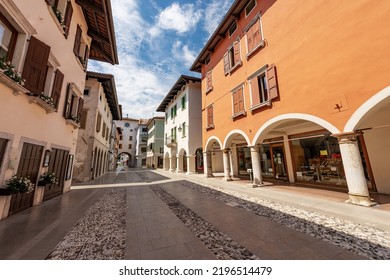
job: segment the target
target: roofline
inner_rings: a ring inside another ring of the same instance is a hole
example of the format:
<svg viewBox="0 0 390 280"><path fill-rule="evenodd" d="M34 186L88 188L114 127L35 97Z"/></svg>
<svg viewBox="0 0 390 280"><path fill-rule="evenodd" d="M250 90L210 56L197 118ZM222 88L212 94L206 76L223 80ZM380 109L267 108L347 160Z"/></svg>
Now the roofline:
<svg viewBox="0 0 390 280"><path fill-rule="evenodd" d="M110 0L106 0L107 2L106 7L108 7L108 15L109 19L108 20L108 24L110 28L110 33L112 40L111 44L112 48L113 60L112 65L119 64L119 62L117 48L116 43L116 39L114 26L112 9L111 2Z"/></svg>
<svg viewBox="0 0 390 280"><path fill-rule="evenodd" d="M220 23L203 48L194 62L190 68L191 71L197 72L201 72L201 60L203 60L207 57L208 53L212 53L215 47L219 41L225 37L226 30L221 34L221 30L224 26L227 30L231 23L226 27L227 23L233 19L234 20L238 18L240 13L233 15L237 8L241 11L243 7L245 7L250 0L235 0L234 2ZM213 48L209 47L214 44Z"/></svg>
<svg viewBox="0 0 390 280"><path fill-rule="evenodd" d="M170 102L177 94L180 90L183 85L189 83L190 81L195 82L201 82L201 79L196 77L185 75L181 75L170 90L158 107L156 111L159 112L165 112L166 108Z"/></svg>
<svg viewBox="0 0 390 280"><path fill-rule="evenodd" d="M121 113L121 107L118 102L118 98L117 95L115 82L114 77L112 74L107 74L89 71L87 71L87 73L86 77L89 78L93 78L98 79L99 82L108 82L111 88L112 88L112 92L107 90L105 90L105 94L108 101L112 101L113 102L108 102L109 104L110 109L113 116L113 120L119 120L122 118Z"/></svg>

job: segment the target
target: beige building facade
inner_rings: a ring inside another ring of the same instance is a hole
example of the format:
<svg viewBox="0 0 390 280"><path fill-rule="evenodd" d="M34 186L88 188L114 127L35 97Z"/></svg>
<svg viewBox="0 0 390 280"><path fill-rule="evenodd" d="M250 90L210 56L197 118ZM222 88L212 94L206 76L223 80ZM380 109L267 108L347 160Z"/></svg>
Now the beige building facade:
<svg viewBox="0 0 390 280"><path fill-rule="evenodd" d="M70 190L74 158L83 105L83 96L88 58L108 62L114 64L118 64L111 12L107 8L105 13L98 13L89 7L87 2L75 0L44 1L0 0L0 38L1 42L0 89L0 219ZM9 195L5 187L7 181L12 175L29 178L36 186L33 192L22 195L26 205L13 207L17 195ZM46 172L53 172L59 180L58 184L37 186L38 177ZM110 6L110 0L95 1L97 7ZM91 20L89 16L94 16L106 23L98 26ZM106 40L96 40L96 31L104 35Z"/></svg>

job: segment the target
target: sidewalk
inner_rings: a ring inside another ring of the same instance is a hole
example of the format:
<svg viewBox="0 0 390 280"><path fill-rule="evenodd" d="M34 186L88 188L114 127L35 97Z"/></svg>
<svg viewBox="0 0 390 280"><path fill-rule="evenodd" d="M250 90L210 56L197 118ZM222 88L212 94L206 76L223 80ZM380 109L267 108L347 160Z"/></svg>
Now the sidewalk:
<svg viewBox="0 0 390 280"><path fill-rule="evenodd" d="M377 195L376 199L380 204L373 207L367 207L348 204L344 202L349 198L346 193L297 186L273 185L267 184L267 187L253 188L246 186L250 181L242 180L236 180L228 182L223 181L221 177L206 178L203 174L197 174L173 173L159 169L155 170L155 172L163 176L169 177L173 179L185 179L226 193L235 195L244 198L250 198L266 200L273 202L284 204L300 209L311 211L325 215L330 216L375 228L390 231L390 196L384 195Z"/></svg>

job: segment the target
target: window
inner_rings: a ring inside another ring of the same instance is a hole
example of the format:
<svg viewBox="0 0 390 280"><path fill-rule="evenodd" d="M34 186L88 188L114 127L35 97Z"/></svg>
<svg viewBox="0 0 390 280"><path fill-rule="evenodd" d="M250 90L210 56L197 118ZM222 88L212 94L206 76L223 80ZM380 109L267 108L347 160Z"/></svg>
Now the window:
<svg viewBox="0 0 390 280"><path fill-rule="evenodd" d="M142 132L147 132L147 128L142 128Z"/></svg>
<svg viewBox="0 0 390 280"><path fill-rule="evenodd" d="M101 128L101 126L102 116L99 112L97 116L96 128L96 132L100 132ZM122 138L122 135L119 136Z"/></svg>
<svg viewBox="0 0 390 280"><path fill-rule="evenodd" d="M130 149L132 149L132 144L129 144L128 147Z"/></svg>
<svg viewBox="0 0 390 280"><path fill-rule="evenodd" d="M240 115L244 115L245 113L244 98L243 87L242 85L232 91L233 107L233 118L238 116Z"/></svg>
<svg viewBox="0 0 390 280"><path fill-rule="evenodd" d="M211 59L211 55L210 54L206 56L208 57L205 58L205 65L208 65L210 63Z"/></svg>
<svg viewBox="0 0 390 280"><path fill-rule="evenodd" d="M236 40L228 49L223 58L224 64L224 71L225 75L229 74L239 66L241 65L240 46L240 41Z"/></svg>
<svg viewBox="0 0 390 280"><path fill-rule="evenodd" d="M77 123L79 123L81 119L81 117L84 101L82 98L80 98L76 92L76 86L72 83L71 82L68 86L67 96L65 106L64 115L65 119L69 119Z"/></svg>
<svg viewBox="0 0 390 280"><path fill-rule="evenodd" d="M61 71L57 69L55 72L55 75L52 90L51 97L55 106L56 109L58 109L59 102L61 94L64 77L64 75Z"/></svg>
<svg viewBox="0 0 390 280"><path fill-rule="evenodd" d="M110 131L109 130L108 126L107 125L106 132L106 142L108 140Z"/></svg>
<svg viewBox="0 0 390 280"><path fill-rule="evenodd" d="M186 124L184 121L182 124L182 137L186 137Z"/></svg>
<svg viewBox="0 0 390 280"><path fill-rule="evenodd" d="M104 121L103 123L102 136L104 139L105 137L106 129L106 125Z"/></svg>
<svg viewBox="0 0 390 280"><path fill-rule="evenodd" d="M232 23L228 30L229 37L231 37L236 30L237 28L237 21L236 21Z"/></svg>
<svg viewBox="0 0 390 280"><path fill-rule="evenodd" d="M207 129L209 129L214 128L214 124L213 111L213 105L210 105L210 106L206 108L207 119L206 128Z"/></svg>
<svg viewBox="0 0 390 280"><path fill-rule="evenodd" d="M184 95L181 99L181 105L183 111L186 107L186 95Z"/></svg>
<svg viewBox="0 0 390 280"><path fill-rule="evenodd" d="M69 32L70 24L73 12L71 1L67 0L46 0L47 4L50 5L59 23L63 26L64 35L67 39Z"/></svg>
<svg viewBox="0 0 390 280"><path fill-rule="evenodd" d="M246 17L249 15L256 5L256 0L251 0L247 5L245 8L245 11Z"/></svg>
<svg viewBox="0 0 390 280"><path fill-rule="evenodd" d="M6 149L8 140L6 139L0 138L0 169L1 171L2 164Z"/></svg>
<svg viewBox="0 0 390 280"><path fill-rule="evenodd" d="M87 87L84 89L84 94L83 92L84 96L90 96L90 91L91 89Z"/></svg>
<svg viewBox="0 0 390 280"><path fill-rule="evenodd" d="M176 117L177 113L177 106L175 103L175 105L171 107L171 118L172 118Z"/></svg>
<svg viewBox="0 0 390 280"><path fill-rule="evenodd" d="M264 42L262 37L261 26L260 17L256 17L254 21L250 23L249 27L247 28L246 29L247 51L247 58L253 53L260 48L264 46Z"/></svg>
<svg viewBox="0 0 390 280"><path fill-rule="evenodd" d="M212 72L211 70L207 72L206 77L206 93L210 92L213 88L212 83Z"/></svg>
<svg viewBox="0 0 390 280"><path fill-rule="evenodd" d="M268 67L267 65L262 68L248 79L249 81L251 92L251 99L252 103L251 110L254 110L258 108L263 106L267 106L271 105L271 100L278 98L279 94L277 84L276 69L274 65Z"/></svg>
<svg viewBox="0 0 390 280"><path fill-rule="evenodd" d="M133 140L133 136L129 136L129 140L132 141Z"/></svg>
<svg viewBox="0 0 390 280"><path fill-rule="evenodd" d="M14 49L15 47L17 36L18 35L16 30L0 12L0 56L1 58L5 57L4 58L9 61L12 61Z"/></svg>
<svg viewBox="0 0 390 280"><path fill-rule="evenodd" d="M87 118L88 114L88 110L83 110L80 123L80 127L81 129L85 129L86 127Z"/></svg>
<svg viewBox="0 0 390 280"><path fill-rule="evenodd" d="M171 138L173 142L176 142L176 138L177 134L176 131L177 131L176 127L175 127L171 129Z"/></svg>
<svg viewBox="0 0 390 280"><path fill-rule="evenodd" d="M77 27L76 34L75 36L74 47L73 51L77 58L79 60L85 70L87 67L87 63L89 55L89 49L87 44L82 35L82 30L80 26L78 24Z"/></svg>
<svg viewBox="0 0 390 280"><path fill-rule="evenodd" d="M122 149L122 144L119 144L119 149Z"/></svg>
<svg viewBox="0 0 390 280"><path fill-rule="evenodd" d="M120 139L118 140L123 140L123 135L120 135Z"/></svg>

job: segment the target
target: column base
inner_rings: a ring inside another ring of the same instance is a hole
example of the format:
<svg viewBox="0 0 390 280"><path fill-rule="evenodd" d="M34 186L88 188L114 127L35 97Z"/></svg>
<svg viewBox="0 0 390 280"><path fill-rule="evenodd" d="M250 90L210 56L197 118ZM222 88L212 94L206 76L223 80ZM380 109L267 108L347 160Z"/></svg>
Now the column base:
<svg viewBox="0 0 390 280"><path fill-rule="evenodd" d="M233 179L231 178L223 178L222 181L233 181Z"/></svg>
<svg viewBox="0 0 390 280"><path fill-rule="evenodd" d="M368 196L364 196L349 194L349 199L344 202L351 204L364 206L369 207L371 207L377 205L377 203L372 199Z"/></svg>
<svg viewBox="0 0 390 280"><path fill-rule="evenodd" d="M255 184L257 183L248 183L246 186L250 188L252 188L265 187L265 184L261 183Z"/></svg>
<svg viewBox="0 0 390 280"><path fill-rule="evenodd" d="M209 178L211 178L215 176L212 174L204 174L204 177Z"/></svg>

